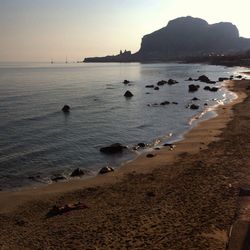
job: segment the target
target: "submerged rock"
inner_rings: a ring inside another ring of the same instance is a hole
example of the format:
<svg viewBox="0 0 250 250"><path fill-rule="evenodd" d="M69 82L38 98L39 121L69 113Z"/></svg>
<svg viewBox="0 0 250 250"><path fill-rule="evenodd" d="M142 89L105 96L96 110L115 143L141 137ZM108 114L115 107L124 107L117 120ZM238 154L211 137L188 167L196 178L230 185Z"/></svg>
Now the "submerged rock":
<svg viewBox="0 0 250 250"><path fill-rule="evenodd" d="M168 82L169 85L173 85L178 83L178 81L171 79L169 79Z"/></svg>
<svg viewBox="0 0 250 250"><path fill-rule="evenodd" d="M165 101L159 104L163 106L165 105L169 105L171 103L169 101Z"/></svg>
<svg viewBox="0 0 250 250"><path fill-rule="evenodd" d="M149 88L154 88L156 86L152 85L147 85L144 87Z"/></svg>
<svg viewBox="0 0 250 250"><path fill-rule="evenodd" d="M155 87L154 90L159 90L159 87Z"/></svg>
<svg viewBox="0 0 250 250"><path fill-rule="evenodd" d="M130 91L126 91L124 95L126 97L133 97L133 95Z"/></svg>
<svg viewBox="0 0 250 250"><path fill-rule="evenodd" d="M201 87L198 85L190 84L189 87L189 92L193 92L198 91L198 89Z"/></svg>
<svg viewBox="0 0 250 250"><path fill-rule="evenodd" d="M204 90L207 90L212 92L216 92L220 89L217 87L212 87L206 86L205 85Z"/></svg>
<svg viewBox="0 0 250 250"><path fill-rule="evenodd" d="M147 147L147 144L143 143L138 143L137 145L133 146L134 147L131 149L135 150L140 150L138 149L143 148Z"/></svg>
<svg viewBox="0 0 250 250"><path fill-rule="evenodd" d="M162 80L158 82L157 85L160 86L164 85L168 82L164 80Z"/></svg>
<svg viewBox="0 0 250 250"><path fill-rule="evenodd" d="M213 87L209 89L211 90L209 91L216 92L220 89L217 87Z"/></svg>
<svg viewBox="0 0 250 250"><path fill-rule="evenodd" d="M105 174L111 172L115 171L114 170L113 168L107 166L102 168L101 168L99 172L99 174Z"/></svg>
<svg viewBox="0 0 250 250"><path fill-rule="evenodd" d="M210 79L205 75L203 75L199 77L198 80L202 82L206 82L204 83L210 82Z"/></svg>
<svg viewBox="0 0 250 250"><path fill-rule="evenodd" d="M123 83L125 84L129 84L131 82L128 80L124 80Z"/></svg>
<svg viewBox="0 0 250 250"><path fill-rule="evenodd" d="M100 152L107 154L111 154L122 153L123 151L126 147L124 146L119 143L116 143L109 146L100 148Z"/></svg>
<svg viewBox="0 0 250 250"><path fill-rule="evenodd" d="M199 105L191 104L189 107L190 109L195 110L199 109Z"/></svg>
<svg viewBox="0 0 250 250"><path fill-rule="evenodd" d="M236 77L235 75L235 78L240 79L243 77L241 75L237 75Z"/></svg>
<svg viewBox="0 0 250 250"><path fill-rule="evenodd" d="M62 110L64 113L68 113L70 110L70 106L68 105L64 105L62 109Z"/></svg>
<svg viewBox="0 0 250 250"><path fill-rule="evenodd" d="M146 147L146 144L144 143L139 143L136 145L142 148Z"/></svg>
<svg viewBox="0 0 250 250"><path fill-rule="evenodd" d="M206 75L203 75L199 77L198 80L205 83L213 84L217 83L215 81L211 81Z"/></svg>
<svg viewBox="0 0 250 250"><path fill-rule="evenodd" d="M79 168L76 168L71 174L70 176L73 177L79 177L85 174L84 171Z"/></svg>
<svg viewBox="0 0 250 250"><path fill-rule="evenodd" d="M225 81L230 79L225 77L221 77L217 80L220 82Z"/></svg>

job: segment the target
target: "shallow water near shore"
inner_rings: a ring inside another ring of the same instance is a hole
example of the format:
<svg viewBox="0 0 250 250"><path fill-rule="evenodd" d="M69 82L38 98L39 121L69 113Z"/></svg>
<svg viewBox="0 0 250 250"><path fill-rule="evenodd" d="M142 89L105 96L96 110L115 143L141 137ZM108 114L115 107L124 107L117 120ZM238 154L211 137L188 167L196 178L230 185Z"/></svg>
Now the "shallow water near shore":
<svg viewBox="0 0 250 250"><path fill-rule="evenodd" d="M222 87L217 93L203 90L205 83L184 81L189 77L196 78L205 73L211 80L216 80L220 77L227 77L243 70L239 68L228 68L217 66L194 64L141 64L137 63L121 64L117 63L97 64L34 64L0 64L0 189L11 189L29 185L37 185L41 183L50 183L53 176L62 175L68 178L73 169L78 167L86 171L87 176L94 176L100 168L108 164L117 167L123 162L133 159L138 153L128 150L123 154L119 154L115 156L106 156L99 152L100 147L119 142L131 148L139 142L148 143L152 147L171 141L177 140L199 120L206 119L214 115L213 109L216 105L231 101L236 96ZM167 85L161 86L159 90L144 88L149 84L156 84L159 80L176 79L179 83L171 86ZM188 93L188 85L192 83L201 85L199 91L192 93ZM61 112L61 108L65 104L71 105L71 112L66 115ZM200 105L200 110L191 110L185 107L191 103ZM127 89L135 95L128 100L123 96ZM164 102L162 101L177 102L179 103L162 106L152 104ZM124 78L132 82L128 85L123 84ZM198 97L200 100L191 102L192 97ZM204 106L205 102L209 106ZM210 112L201 112L206 110Z"/></svg>

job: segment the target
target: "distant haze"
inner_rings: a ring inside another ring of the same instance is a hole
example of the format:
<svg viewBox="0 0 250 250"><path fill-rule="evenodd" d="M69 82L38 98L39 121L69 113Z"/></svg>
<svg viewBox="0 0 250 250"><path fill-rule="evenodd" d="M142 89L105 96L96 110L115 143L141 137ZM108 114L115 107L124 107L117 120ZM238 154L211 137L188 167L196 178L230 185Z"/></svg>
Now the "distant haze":
<svg viewBox="0 0 250 250"><path fill-rule="evenodd" d="M250 37L250 33L248 15L250 4L249 0L228 1L224 0L212 0L208 1L196 0L122 0L51 0L0 0L0 61L50 61L51 57L55 61L64 61L67 55L69 61L83 60L84 57L109 55L116 54L121 50L127 49L135 52L139 50L142 36L167 25L168 21L177 17L189 15L202 18L211 23L224 21L231 22L237 26L241 36Z"/></svg>

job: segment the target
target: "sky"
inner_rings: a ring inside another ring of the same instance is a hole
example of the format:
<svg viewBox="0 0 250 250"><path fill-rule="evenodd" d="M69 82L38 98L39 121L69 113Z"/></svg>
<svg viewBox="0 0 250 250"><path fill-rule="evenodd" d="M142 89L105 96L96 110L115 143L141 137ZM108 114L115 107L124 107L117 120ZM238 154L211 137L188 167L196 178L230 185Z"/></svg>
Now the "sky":
<svg viewBox="0 0 250 250"><path fill-rule="evenodd" d="M55 61L65 61L66 56L69 61L83 60L86 57L118 54L120 50L131 50L133 53L139 50L142 36L150 33L167 25L168 21L181 16L189 16L198 17L206 20L210 24L223 21L231 22L237 26L241 36L250 38L249 18L250 0L244 0L233 1L229 0L211 0L207 1L203 0L0 0L0 61L49 61L52 59Z"/></svg>

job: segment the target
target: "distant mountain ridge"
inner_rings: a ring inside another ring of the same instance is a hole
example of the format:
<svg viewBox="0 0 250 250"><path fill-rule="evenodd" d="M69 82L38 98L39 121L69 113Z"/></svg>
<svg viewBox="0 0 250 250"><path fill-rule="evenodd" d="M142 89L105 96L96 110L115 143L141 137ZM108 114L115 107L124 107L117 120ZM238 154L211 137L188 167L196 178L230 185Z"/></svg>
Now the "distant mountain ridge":
<svg viewBox="0 0 250 250"><path fill-rule="evenodd" d="M227 22L223 22L210 25L203 19L188 16L186 17L182 17L169 21L167 26L143 37L140 50L134 54L121 54L114 56L90 58L85 58L85 62L104 61L102 62L109 61L154 61L177 60L181 60L186 57L203 56L218 54L227 54L250 49L250 39L240 37L237 27L231 23Z"/></svg>

